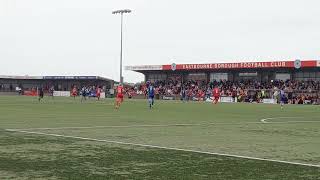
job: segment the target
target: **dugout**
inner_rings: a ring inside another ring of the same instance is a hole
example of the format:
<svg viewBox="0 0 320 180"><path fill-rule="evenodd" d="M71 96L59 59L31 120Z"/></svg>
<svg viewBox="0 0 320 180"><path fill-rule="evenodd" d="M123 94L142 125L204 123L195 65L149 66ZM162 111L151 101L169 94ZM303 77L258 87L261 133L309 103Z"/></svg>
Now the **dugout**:
<svg viewBox="0 0 320 180"><path fill-rule="evenodd" d="M101 86L105 91L112 89L114 84L114 80L98 76L6 76L2 75L0 78L0 92L15 92L17 87L21 88L24 91L28 91L39 87L43 87L46 92L53 86L56 91L71 91L72 87L75 86L79 87L86 86Z"/></svg>

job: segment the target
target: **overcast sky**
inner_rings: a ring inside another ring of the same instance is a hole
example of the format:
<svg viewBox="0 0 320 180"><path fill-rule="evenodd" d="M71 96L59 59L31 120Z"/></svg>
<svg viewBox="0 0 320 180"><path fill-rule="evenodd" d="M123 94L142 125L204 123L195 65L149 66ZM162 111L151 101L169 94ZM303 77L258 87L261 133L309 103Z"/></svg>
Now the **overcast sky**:
<svg viewBox="0 0 320 180"><path fill-rule="evenodd" d="M205 63L243 61L254 61L299 59L320 59L320 0L270 0L266 1L252 0L0 0L0 75L98 75L119 80L120 24L120 17L110 14L114 10L125 8L132 9L132 13L125 16L124 65L166 64L177 63ZM125 81L130 82L143 81L143 76L137 73L124 71Z"/></svg>

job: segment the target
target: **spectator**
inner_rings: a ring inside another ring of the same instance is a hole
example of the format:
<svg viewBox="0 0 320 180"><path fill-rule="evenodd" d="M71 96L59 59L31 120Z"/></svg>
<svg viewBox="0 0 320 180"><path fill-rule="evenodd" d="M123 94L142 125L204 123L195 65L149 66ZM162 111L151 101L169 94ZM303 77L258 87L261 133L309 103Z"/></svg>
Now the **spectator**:
<svg viewBox="0 0 320 180"><path fill-rule="evenodd" d="M239 102L248 102L252 101L261 102L265 98L272 98L276 100L278 99L278 90L284 87L287 95L289 103L300 103L305 100L306 95L308 95L308 101L314 102L318 102L320 89L320 81L282 81L260 82L249 80L232 82L230 81L215 81L208 83L204 81L196 81L190 80L183 82L175 78L171 79L159 81L155 81L154 85L158 94L161 95L173 96L177 96L181 95L181 90L184 89L186 94L186 99L189 100L202 98L206 99L211 97L211 87L217 86L220 88L222 96L227 96L232 97ZM145 84L141 84L133 88L136 94L144 94L141 92L145 92Z"/></svg>

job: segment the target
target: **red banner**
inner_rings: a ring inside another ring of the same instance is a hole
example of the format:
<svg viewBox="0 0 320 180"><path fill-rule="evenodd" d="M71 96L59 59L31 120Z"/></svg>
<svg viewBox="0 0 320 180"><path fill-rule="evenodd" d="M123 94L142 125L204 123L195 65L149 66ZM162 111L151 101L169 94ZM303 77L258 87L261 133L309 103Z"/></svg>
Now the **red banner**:
<svg viewBox="0 0 320 180"><path fill-rule="evenodd" d="M261 68L261 69L266 68L294 68L298 65L295 65L295 61L275 61L273 62L251 62L231 63L222 63L202 64L179 64L175 65L175 69L178 70L194 70L219 69L252 69L252 68L256 69ZM307 60L305 61L300 61L301 63L298 68L311 67L317 67L317 61L315 60ZM161 70L172 70L172 65L163 65Z"/></svg>
<svg viewBox="0 0 320 180"><path fill-rule="evenodd" d="M25 91L22 93L26 96L37 96L38 95L36 90L32 90L30 91Z"/></svg>

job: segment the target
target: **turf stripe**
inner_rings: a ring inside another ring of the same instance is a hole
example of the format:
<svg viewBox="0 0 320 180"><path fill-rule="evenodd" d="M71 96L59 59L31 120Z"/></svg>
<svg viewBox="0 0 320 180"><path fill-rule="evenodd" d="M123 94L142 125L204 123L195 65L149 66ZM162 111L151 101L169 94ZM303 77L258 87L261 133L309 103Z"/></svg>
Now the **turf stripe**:
<svg viewBox="0 0 320 180"><path fill-rule="evenodd" d="M300 123L320 123L320 121L293 121L273 122L269 122L266 120L277 119L275 118L268 118L264 119L261 119L260 122L254 122L234 123L217 123L189 124L147 124L129 125L125 125L105 126L86 126L70 127L72 126L66 127L46 128L35 128L11 129L14 130L23 130L27 131L32 130L54 130L73 129L89 129L108 128L125 128L144 127L173 127L182 126L180 127L187 126L204 126L223 125L238 125L257 124L281 124Z"/></svg>
<svg viewBox="0 0 320 180"><path fill-rule="evenodd" d="M116 144L127 145L143 147L160 149L171 150L179 151L196 153L205 154L222 156L240 158L255 160L272 162L289 164L296 165L320 168L320 165L311 164L294 162L278 160L261 158L245 156L229 154L219 153L210 152L193 150L177 148L168 147L152 145L142 144L123 142L117 141L105 140L90 138L76 136L72 136L55 134L38 132L34 132L21 130L10 129L6 129L6 131L23 133L30 134L34 134L48 136L60 137L77 139L84 140L100 142L112 143Z"/></svg>

